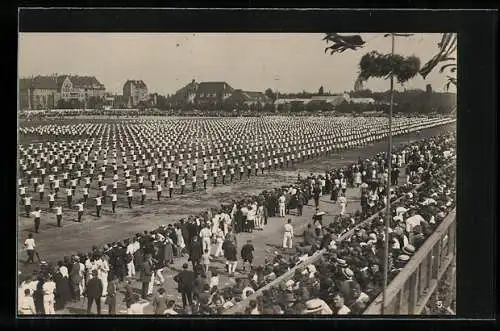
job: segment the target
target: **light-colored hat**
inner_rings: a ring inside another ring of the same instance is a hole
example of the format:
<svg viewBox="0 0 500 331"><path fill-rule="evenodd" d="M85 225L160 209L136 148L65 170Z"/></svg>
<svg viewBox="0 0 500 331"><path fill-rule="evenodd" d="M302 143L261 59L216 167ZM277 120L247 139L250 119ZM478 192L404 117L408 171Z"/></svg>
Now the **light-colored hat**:
<svg viewBox="0 0 500 331"><path fill-rule="evenodd" d="M400 254L402 255L399 255L397 259L402 262L407 262L410 258L411 257L405 254Z"/></svg>
<svg viewBox="0 0 500 331"><path fill-rule="evenodd" d="M395 221L401 222L403 221L403 217L401 216L394 216L393 219Z"/></svg>
<svg viewBox="0 0 500 331"><path fill-rule="evenodd" d="M343 268L342 271L343 275L348 279L351 279L354 275L353 271L351 269L347 268Z"/></svg>
<svg viewBox="0 0 500 331"><path fill-rule="evenodd" d="M337 259L337 264L338 262L339 266L343 267L345 266L346 268L347 264L346 261L342 259L338 258Z"/></svg>
<svg viewBox="0 0 500 331"><path fill-rule="evenodd" d="M402 252L405 253L405 254L410 256L414 254L415 252L415 247L412 245L407 245L403 247Z"/></svg>
<svg viewBox="0 0 500 331"><path fill-rule="evenodd" d="M305 314L313 314L319 312L323 310L323 304L322 300L316 298L314 299L309 300L304 304L306 305L306 309L302 312Z"/></svg>

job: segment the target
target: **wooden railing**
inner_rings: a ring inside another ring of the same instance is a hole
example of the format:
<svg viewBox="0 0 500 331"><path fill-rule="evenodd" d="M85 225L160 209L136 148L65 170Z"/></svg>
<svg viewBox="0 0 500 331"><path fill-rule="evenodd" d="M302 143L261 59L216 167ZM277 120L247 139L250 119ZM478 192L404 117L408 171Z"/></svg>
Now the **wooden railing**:
<svg viewBox="0 0 500 331"><path fill-rule="evenodd" d="M430 297L435 290L439 282L455 257L456 251L456 209L453 209L445 218L430 237L423 244L400 273L392 280L388 286L386 294L386 305L384 311L384 315L410 315L421 314ZM382 292L363 313L366 315L378 315L382 313L383 297Z"/></svg>

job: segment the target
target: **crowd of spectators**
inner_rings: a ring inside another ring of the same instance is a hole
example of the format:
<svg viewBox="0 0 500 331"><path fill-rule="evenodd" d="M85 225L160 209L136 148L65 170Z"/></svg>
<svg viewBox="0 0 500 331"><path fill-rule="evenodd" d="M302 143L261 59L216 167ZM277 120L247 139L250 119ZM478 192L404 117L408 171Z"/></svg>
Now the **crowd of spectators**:
<svg viewBox="0 0 500 331"><path fill-rule="evenodd" d="M339 241L339 230L353 228L358 221L355 217L350 219L351 225L344 229L341 218L324 228L317 229L312 245L316 249L325 248L325 252L318 261L299 271L290 279L278 286L265 291L254 300L240 313L263 314L361 314L375 297L381 292L383 284L384 238L384 226L385 212L369 221L361 223L350 236ZM393 279L451 210L455 207L455 176L456 172L451 155L440 157L444 151L449 151L455 141L449 136L443 136L436 139L432 139L413 146L422 151L428 149L432 150L432 159L419 166L424 169L419 169L411 176L409 185L403 185L395 195L401 198L393 205L389 232L389 281ZM420 183L418 190L410 190Z"/></svg>

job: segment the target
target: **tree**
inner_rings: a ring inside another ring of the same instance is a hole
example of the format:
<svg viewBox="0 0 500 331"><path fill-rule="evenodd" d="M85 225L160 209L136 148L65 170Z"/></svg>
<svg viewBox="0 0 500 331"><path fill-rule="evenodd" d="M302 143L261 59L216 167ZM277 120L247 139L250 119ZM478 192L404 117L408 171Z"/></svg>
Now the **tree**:
<svg viewBox="0 0 500 331"><path fill-rule="evenodd" d="M318 95L322 96L324 94L324 90L323 86L321 86L318 91Z"/></svg>
<svg viewBox="0 0 500 331"><path fill-rule="evenodd" d="M264 93L264 94L274 102L276 99L276 92L275 94L271 88L267 88Z"/></svg>
<svg viewBox="0 0 500 331"><path fill-rule="evenodd" d="M425 79L439 63L446 62L439 70L442 74L447 68L453 75L447 75L448 82L445 86L447 90L452 85L456 86L457 80L455 75L457 68L456 59L453 55L456 50L457 44L457 35L454 33L443 33L441 41L438 44L438 53L434 56L420 68L420 60L415 57L411 57L405 58L399 55L383 55L377 52L372 52L365 55L360 62L360 73L355 84L355 90L362 89L363 82L372 77L388 78L392 67L394 70L394 75L401 84L419 74ZM360 35L340 35L337 33L327 33L323 40L332 44L325 48L325 53L330 52L330 55L337 53L341 53L347 50L357 50L367 45ZM413 35L411 34L395 34L395 36L400 36L405 37ZM392 35L387 33L385 36Z"/></svg>

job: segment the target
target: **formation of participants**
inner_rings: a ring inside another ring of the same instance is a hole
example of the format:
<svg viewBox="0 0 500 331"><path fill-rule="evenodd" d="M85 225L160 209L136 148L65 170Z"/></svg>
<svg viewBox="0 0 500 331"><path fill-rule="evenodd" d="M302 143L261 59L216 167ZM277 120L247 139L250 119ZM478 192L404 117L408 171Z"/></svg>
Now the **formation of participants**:
<svg viewBox="0 0 500 331"><path fill-rule="evenodd" d="M103 204L111 204L111 211L115 214L118 202L124 200L129 209L139 203L143 205L152 199L159 201L192 191L206 190L208 186L226 185L238 180L293 166L305 160L327 156L350 148L359 147L387 138L387 118L346 117L297 119L282 117L263 118L221 119L154 120L143 121L137 120L116 124L85 123L70 125L48 125L20 128L20 142L26 136L36 137L46 142L23 145L19 144L19 169L18 186L25 217L33 216L35 232L38 232L42 216L54 218L58 226L63 226L63 211L74 211L77 221L81 221L85 214L95 210L95 216L100 217ZM393 122L393 133L397 135L448 123L453 119L425 118L398 118Z"/></svg>

